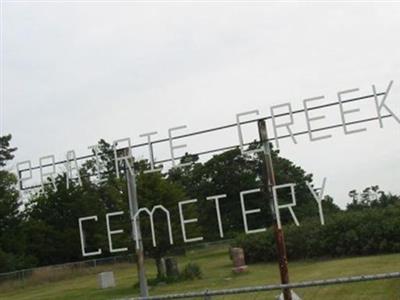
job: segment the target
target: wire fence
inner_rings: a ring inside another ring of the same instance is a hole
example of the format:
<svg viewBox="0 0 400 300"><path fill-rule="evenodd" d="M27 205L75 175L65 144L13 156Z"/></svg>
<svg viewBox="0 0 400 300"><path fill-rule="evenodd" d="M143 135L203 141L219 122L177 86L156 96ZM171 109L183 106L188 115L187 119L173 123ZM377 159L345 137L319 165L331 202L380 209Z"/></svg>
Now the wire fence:
<svg viewBox="0 0 400 300"><path fill-rule="evenodd" d="M127 255L124 255L100 258L80 261L54 265L24 269L8 272L0 273L0 284L12 281L19 283L23 283L27 280L33 277L41 281L54 281L59 280L66 276L79 272L80 273L94 273L99 272L102 267L109 267L118 264L128 263L132 264L136 262L136 257L132 253ZM198 249L208 249L208 247L228 244L234 240L232 239L224 239L226 240L221 240L190 245L186 245L182 247L176 247L171 253L171 255L178 255L187 251Z"/></svg>
<svg viewBox="0 0 400 300"><path fill-rule="evenodd" d="M98 272L103 266L108 267L112 265L124 263L134 263L135 260L134 255L130 254L130 255L107 257L68 263L34 268L24 269L11 272L0 273L0 284L7 282L13 282L16 284L24 284L27 280L41 282L50 282L59 280L76 275L78 273L89 273Z"/></svg>
<svg viewBox="0 0 400 300"><path fill-rule="evenodd" d="M209 300L213 299L222 300L252 299L253 300L278 299L282 289L287 288L294 289L298 295L304 299L314 299L324 294L334 293L334 286L353 283L360 283L359 289L366 289L366 295L371 292L371 286L365 286L369 282L387 280L400 279L400 272L391 272L369 275L363 275L342 277L308 281L296 282L288 284L274 284L213 290L207 289L200 291L191 291L180 293L139 297L115 298L112 300L155 300L178 299L194 299ZM24 286L26 282L33 284L48 282L54 282L84 274L97 274L118 264L132 264L136 261L134 255L123 255L82 261L56 265L27 269L4 273L0 273L0 285L5 284L17 287ZM217 243L203 243L192 247L194 248L207 248ZM377 298L370 298L373 299L393 299L383 293ZM348 290L350 295L355 287L351 285ZM370 299L367 295L365 299ZM400 299L400 293L399 297L394 299Z"/></svg>
<svg viewBox="0 0 400 300"><path fill-rule="evenodd" d="M400 278L400 272L390 272L392 273L387 273L368 275L352 276L320 280L306 281L287 284L277 284L257 286L245 287L228 289L214 290L206 290L198 292L188 292L184 293L154 296L144 297L115 299L118 300L155 300L178 299L205 299L209 300L215 297L219 299L224 296L242 294L257 293L271 291L278 291L286 288L295 289L301 289L313 287L329 286L333 285L372 281L392 279ZM253 300L255 298L251 296Z"/></svg>

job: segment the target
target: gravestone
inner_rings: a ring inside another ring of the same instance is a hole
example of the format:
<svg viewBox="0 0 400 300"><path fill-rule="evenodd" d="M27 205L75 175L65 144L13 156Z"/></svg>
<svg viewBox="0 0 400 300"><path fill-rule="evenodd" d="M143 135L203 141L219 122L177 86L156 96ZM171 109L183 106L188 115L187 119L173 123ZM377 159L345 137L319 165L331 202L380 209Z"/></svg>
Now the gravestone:
<svg viewBox="0 0 400 300"><path fill-rule="evenodd" d="M175 277L179 276L179 271L177 259L172 257L169 257L165 259L166 271L167 277Z"/></svg>
<svg viewBox="0 0 400 300"><path fill-rule="evenodd" d="M116 286L113 272L111 271L107 272L103 272L98 274L98 281L99 287L103 289L107 288L114 287Z"/></svg>
<svg viewBox="0 0 400 300"><path fill-rule="evenodd" d="M157 270L158 276L162 277L162 278L167 276L166 265L165 258L163 257L158 260L156 260Z"/></svg>
<svg viewBox="0 0 400 300"><path fill-rule="evenodd" d="M230 251L230 255L233 262L234 268L232 269L234 273L239 273L243 272L247 270L247 266L245 263L244 250L241 248L231 248Z"/></svg>

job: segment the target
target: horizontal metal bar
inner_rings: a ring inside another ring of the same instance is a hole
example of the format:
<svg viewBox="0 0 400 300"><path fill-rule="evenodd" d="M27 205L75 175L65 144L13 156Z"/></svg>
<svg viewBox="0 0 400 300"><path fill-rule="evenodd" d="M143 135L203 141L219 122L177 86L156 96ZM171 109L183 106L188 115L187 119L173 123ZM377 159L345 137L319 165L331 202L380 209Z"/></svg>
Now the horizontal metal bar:
<svg viewBox="0 0 400 300"><path fill-rule="evenodd" d="M180 139L192 136L230 128L236 127L238 123L233 123L221 126L193 132L186 134L176 136L172 137L172 140ZM353 102L375 97L375 94L368 95L344 100L341 102L343 103ZM308 108L309 111L339 105L339 102L333 102L325 104ZM272 116L265 117L254 119L246 121L240 122L241 125L249 124L261 120L267 120L272 118ZM155 140L150 143L155 144L169 141L169 138L162 138L164 139ZM75 159L80 160L91 158L95 156L92 154L81 156ZM136 148L141 147L148 146L148 143L141 143L130 146L132 148ZM300 109L292 112L292 114L296 114L301 113L305 111L304 109ZM274 116L276 117L280 117L289 115L289 113L281 113ZM68 161L65 160L55 162L55 165L64 164ZM30 169L33 170L40 169L40 166L35 166ZM48 167L52 166L52 164L46 164L41 167ZM20 172L30 171L28 169L21 169ZM385 93L378 93L377 96L381 96L385 95Z"/></svg>
<svg viewBox="0 0 400 300"><path fill-rule="evenodd" d="M190 154L199 156L234 149L240 146L236 144L230 146L222 147L195 153ZM368 118L355 121L349 122L345 124L346 126L379 120L379 117L371 117L373 118ZM311 130L312 133L316 132L333 129L342 127L343 126L342 122L337 124ZM22 187L21 190L28 190L41 187L41 185L35 185L27 187ZM304 135L310 133L306 130L294 133L292 134L295 136ZM160 164L171 161L171 159L164 159L153 162L156 164ZM277 139L284 139L292 136L288 134L286 135L278 136ZM382 119L391 117L392 115L385 115L380 117ZM178 160L184 157L183 155L181 156L175 157L175 160ZM253 143L251 142L249 143L245 143L242 145L247 146ZM108 172L103 172L102 175L108 174ZM268 141L275 140L275 138L272 138Z"/></svg>
<svg viewBox="0 0 400 300"><path fill-rule="evenodd" d="M190 292L178 294L163 295L146 297L130 298L121 298L117 300L154 300L177 299L189 299L198 297L230 295L235 294L252 293L266 291L281 290L287 288L293 289L294 288L303 288L332 285L349 283L390 279L400 278L400 272L393 272L391 273L386 273L370 275L366 275L343 277L328 279L308 281L286 284L278 284L246 287L229 289L215 290L207 290L199 292Z"/></svg>
<svg viewBox="0 0 400 300"><path fill-rule="evenodd" d="M179 139L189 137L195 135L207 133L214 131L226 129L236 127L238 123L232 123L227 125L226 125L198 131L173 137L173 139ZM308 108L309 111L315 110L332 106L339 105L339 102L333 102L325 104ZM242 125L258 122L260 120L267 120L272 119L272 116L263 117L241 122L239 123ZM341 101L343 103L358 101L374 97L376 97L373 95L360 96L362 97L353 98ZM300 113L305 112L305 109L293 110L292 114L296 114ZM170 139L167 138L158 140L152 142L153 144L167 141ZM276 117L281 117L285 116L290 115L290 113L283 113L273 116ZM385 95L385 93L378 93L377 96Z"/></svg>
<svg viewBox="0 0 400 300"><path fill-rule="evenodd" d="M209 154L217 152L229 150L234 148L239 147L239 144L235 144L235 145L223 147L211 150L204 151L196 153L190 154L193 155L202 155ZM337 124L328 126L314 129L310 130L311 133L318 132L333 129L343 127L343 123L339 123ZM379 117L371 117L373 118L368 118L350 122L344 124L347 125L345 126L358 124L368 122L375 121L379 119ZM271 141L277 139L279 140L291 137L291 136L292 135L289 134L285 135L279 136L276 138L270 138L269 141ZM308 134L310 132L307 130L303 131L299 132L293 133L293 136L296 136ZM155 161L156 164L158 164L170 161L172 159L165 159L163 160ZM385 115L380 117L383 119L391 117L393 115ZM249 143L245 143L242 145L247 146L253 143L251 142ZM175 159L180 159L184 157L185 156L178 156L180 157L175 157Z"/></svg>

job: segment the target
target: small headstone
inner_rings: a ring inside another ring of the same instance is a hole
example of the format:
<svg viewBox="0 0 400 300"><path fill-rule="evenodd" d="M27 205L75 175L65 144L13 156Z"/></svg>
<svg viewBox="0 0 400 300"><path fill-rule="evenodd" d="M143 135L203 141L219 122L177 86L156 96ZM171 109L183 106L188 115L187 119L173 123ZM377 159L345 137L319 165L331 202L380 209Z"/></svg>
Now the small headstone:
<svg viewBox="0 0 400 300"><path fill-rule="evenodd" d="M303 300L292 290L291 290L292 300ZM277 298L277 300L284 300L284 297L282 292Z"/></svg>
<svg viewBox="0 0 400 300"><path fill-rule="evenodd" d="M113 272L111 271L107 272L103 272L98 274L98 281L99 287L103 289L107 288L114 287L116 286Z"/></svg>
<svg viewBox="0 0 400 300"><path fill-rule="evenodd" d="M163 257L158 260L156 260L157 270L158 277L159 276L163 278L167 275L166 266L165 258Z"/></svg>
<svg viewBox="0 0 400 300"><path fill-rule="evenodd" d="M239 273L246 271L247 267L246 263L245 265L244 250L241 248L231 248L231 251L230 251L234 267L232 272Z"/></svg>
<svg viewBox="0 0 400 300"><path fill-rule="evenodd" d="M175 277L179 276L179 272L177 259L172 257L169 257L165 259L166 271L167 277Z"/></svg>

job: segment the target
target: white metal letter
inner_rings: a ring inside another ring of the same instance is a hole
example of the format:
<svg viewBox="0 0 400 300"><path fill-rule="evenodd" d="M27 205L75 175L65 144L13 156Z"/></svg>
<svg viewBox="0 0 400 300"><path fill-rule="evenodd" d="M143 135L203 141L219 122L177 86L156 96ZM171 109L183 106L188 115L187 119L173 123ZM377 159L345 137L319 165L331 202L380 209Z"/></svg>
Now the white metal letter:
<svg viewBox="0 0 400 300"><path fill-rule="evenodd" d="M290 102L279 105L273 106L270 108L271 112L272 120L274 129L275 141L277 148L279 148L279 143L277 129L283 127L285 127L289 133L290 136L295 144L297 144L297 141L290 128L291 124L292 126L294 122L291 105ZM281 115L285 115L288 113L280 114L275 114L274 110L283 107L288 107L289 116L290 118L290 122L280 124L276 124L276 117L283 116Z"/></svg>
<svg viewBox="0 0 400 300"><path fill-rule="evenodd" d="M156 132L151 132L149 133L145 133L140 135L140 137L147 137L148 144L149 150L149 156L150 166L150 170L145 170L144 173L160 172L162 169L163 168L159 168L155 169L154 155L153 150L153 146L151 142L151 135L154 135L158 133Z"/></svg>
<svg viewBox="0 0 400 300"><path fill-rule="evenodd" d="M273 195L275 208L276 212L278 227L280 229L282 228L281 224L280 213L280 209L283 208L288 208L294 221L297 226L299 226L299 223L295 214L292 208L292 207L296 206L296 200L295 193L294 189L296 184L290 183L291 184L286 184L273 186ZM278 204L277 190L280 189L284 188L288 188L289 187L291 191L292 203L281 205Z"/></svg>
<svg viewBox="0 0 400 300"><path fill-rule="evenodd" d="M344 105L342 97L343 94L357 92L360 90L357 88L353 89L351 89L339 92L338 93L338 98L341 116L344 132L346 135L365 131L368 129L364 128L360 128L352 130L348 130L346 122L345 115L348 114L355 113L360 111L360 109L356 109L344 110Z"/></svg>
<svg viewBox="0 0 400 300"><path fill-rule="evenodd" d="M181 226L183 237L184 242L191 242L202 241L203 239L203 237L199 237L188 239L187 238L185 226L185 224L197 222L198 220L197 218L189 219L184 219L183 212L183 205L197 202L197 199L192 199L190 200L182 201L178 203L179 208L179 212L180 216Z"/></svg>
<svg viewBox="0 0 400 300"><path fill-rule="evenodd" d="M250 230L248 229L247 216L247 215L251 214L258 213L262 210L258 208L259 209L246 210L244 200L245 202L244 196L248 194L256 193L260 192L260 189L258 188L256 189L248 190L240 192L240 196L242 213L244 225L245 232L246 234L253 233L262 232L266 231L266 228L262 228Z"/></svg>
<svg viewBox="0 0 400 300"><path fill-rule="evenodd" d="M29 160L25 160L27 161L18 162L16 165L18 180L18 185L21 190L23 187L22 183L25 181L32 179L32 170L31 161ZM21 170L23 170L25 169L29 170L29 176L23 177L22 174ZM24 167L24 165L27 165L27 167Z"/></svg>
<svg viewBox="0 0 400 300"><path fill-rule="evenodd" d="M174 150L182 148L184 148L188 145L184 144L178 145L173 145L173 142L172 131L179 130L187 128L186 124L178 127L171 128L168 130L169 140L170 150L171 156L171 160L172 166L173 168L186 166L192 164L190 163L184 163L176 165L175 161Z"/></svg>
<svg viewBox="0 0 400 300"><path fill-rule="evenodd" d="M49 155L47 156L41 157L39 160L40 169L41 187L42 191L44 191L44 187L46 178L50 176L50 180L53 186L53 190L55 191L57 190L54 177L56 174L55 160L55 156L53 155ZM44 170L42 170L46 167L52 167L52 171L50 172L44 172ZM44 161L50 159L51 161L51 163L49 164L45 164Z"/></svg>
<svg viewBox="0 0 400 300"><path fill-rule="evenodd" d="M306 119L307 127L309 135L310 141L315 141L325 139L332 137L332 135L327 135L316 137L314 137L312 133L311 122L314 121L325 119L326 117L327 116L323 115L312 117L310 117L309 109L310 108L306 105L310 102L318 100L321 100L325 98L324 96L321 96L312 98L304 99L303 102Z"/></svg>
<svg viewBox="0 0 400 300"><path fill-rule="evenodd" d="M94 154L95 158L95 164L97 172L98 180L102 180L101 179L101 170L102 167L99 155L99 149L98 145L91 145L93 146L88 146L88 149L92 150ZM104 179L101 181L105 181L105 179Z"/></svg>
<svg viewBox="0 0 400 300"><path fill-rule="evenodd" d="M98 221L98 220L97 216L90 216L86 217L80 218L78 220L79 225L80 237L82 254L84 257L87 256L99 255L102 254L102 250L100 249L96 250L98 251L90 252L86 252L85 249L86 248L85 244L85 237L83 229L83 221L92 220Z"/></svg>
<svg viewBox="0 0 400 300"><path fill-rule="evenodd" d="M216 209L217 217L218 224L220 236L222 238L224 237L222 223L221 219L219 203L219 199L226 198L227 196L226 194L222 194L220 195L210 196L205 199L208 200L213 200L215 201L215 205Z"/></svg>
<svg viewBox="0 0 400 300"><path fill-rule="evenodd" d="M109 218L113 216L116 216L121 215L125 212L121 211L116 212L108 213L107 212L106 217L107 233L108 237L109 247L110 253L121 252L127 251L129 249L127 248L120 248L114 249L112 243L112 235L119 234L124 232L123 229L115 230L111 230L110 227L110 222Z"/></svg>
<svg viewBox="0 0 400 300"><path fill-rule="evenodd" d="M140 236L139 235L137 223L137 218L140 217L140 213L143 211L147 213L149 215L153 246L156 247L156 242L154 224L154 217L153 215L156 210L157 209L161 209L166 214L169 237L169 240L171 245L173 244L172 227L171 228L170 214L168 210L164 206L160 205L155 205L151 211L149 209L145 208L141 208L137 211L133 217L134 235L136 237ZM135 238L136 243L136 247L138 250L140 246L139 242L139 238Z"/></svg>
<svg viewBox="0 0 400 300"><path fill-rule="evenodd" d="M392 110L385 104L385 102L393 84L393 79L389 84L384 95L382 100L380 104L379 103L375 85L372 85L372 87L375 99L376 108L379 121L380 125L380 128L383 128L383 124L381 112L382 108L384 107L399 124L400 122L400 118L394 114Z"/></svg>
<svg viewBox="0 0 400 300"><path fill-rule="evenodd" d="M236 116L236 121L238 132L239 141L240 149L242 154L249 154L262 151L262 149L257 149L246 151L244 149L244 142L242 130L241 131L240 117L243 116L254 114L259 115L259 111L257 110L253 110L248 112L238 113Z"/></svg>
<svg viewBox="0 0 400 300"><path fill-rule="evenodd" d="M306 181L306 184L312 194L318 205L319 213L320 217L321 225L325 225L324 215L323 214L322 203L324 192L325 187L326 183L326 178L324 178L320 189L314 189L311 184L310 182ZM317 191L317 190L319 190L318 194Z"/></svg>
<svg viewBox="0 0 400 300"><path fill-rule="evenodd" d="M66 161L65 165L67 170L66 173L66 186L68 190L70 181L71 180L73 179L73 170L75 170L76 177L80 186L82 186L82 184L81 177L80 177L78 164L76 159L76 155L74 150L71 150L67 152L66 157Z"/></svg>
<svg viewBox="0 0 400 300"><path fill-rule="evenodd" d="M132 158L132 153L131 142L130 138L126 138L122 139L116 140L113 143L114 154L116 173L118 179L119 177L119 163L120 161L124 161L127 167L130 174L134 175L134 171L129 162L129 159ZM122 142L127 142L128 146L127 144L128 153L120 156L118 156L117 149L117 144Z"/></svg>

